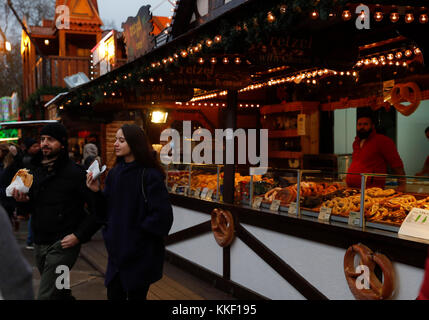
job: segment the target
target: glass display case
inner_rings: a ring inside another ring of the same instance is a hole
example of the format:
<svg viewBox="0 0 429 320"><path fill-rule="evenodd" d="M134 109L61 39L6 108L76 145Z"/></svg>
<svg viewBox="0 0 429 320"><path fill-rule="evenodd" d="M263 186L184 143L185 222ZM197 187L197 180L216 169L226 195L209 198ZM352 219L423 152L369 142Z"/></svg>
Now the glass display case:
<svg viewBox="0 0 429 320"><path fill-rule="evenodd" d="M293 215L299 218L304 216L317 219L322 222L335 222L347 224L361 229L370 228L388 231L397 232L409 212L414 208L429 210L429 177L419 177L372 174L353 174L338 172L325 172L318 170L274 169L270 167L264 175L248 175L248 170L236 168L235 181L234 204L277 214L286 214ZM223 202L223 165L171 164L166 168L168 189L171 192L201 199ZM346 181L354 181L354 187L349 187Z"/></svg>

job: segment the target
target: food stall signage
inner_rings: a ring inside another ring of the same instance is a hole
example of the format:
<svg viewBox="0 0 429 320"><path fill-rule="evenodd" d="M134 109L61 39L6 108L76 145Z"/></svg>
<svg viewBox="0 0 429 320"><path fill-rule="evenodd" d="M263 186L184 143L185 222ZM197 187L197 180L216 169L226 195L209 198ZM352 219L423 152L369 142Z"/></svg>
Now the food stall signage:
<svg viewBox="0 0 429 320"><path fill-rule="evenodd" d="M271 211L278 212L280 207L281 201L279 200L273 200L271 204L270 209Z"/></svg>
<svg viewBox="0 0 429 320"><path fill-rule="evenodd" d="M360 224L360 212L354 212L352 210L349 214L348 223L348 225L355 226L359 226Z"/></svg>
<svg viewBox="0 0 429 320"><path fill-rule="evenodd" d="M152 17L150 10L150 5L145 5L140 8L136 17L129 17L125 23L122 23L126 45L128 62L130 62L134 60L148 52L154 47L153 35L151 34L153 29L153 25L151 21Z"/></svg>
<svg viewBox="0 0 429 320"><path fill-rule="evenodd" d="M302 136L306 135L306 115L304 114L298 114L297 119L297 131L298 135Z"/></svg>
<svg viewBox="0 0 429 320"><path fill-rule="evenodd" d="M332 210L332 208L325 207L321 207L320 210L319 214L318 219L322 221L325 221L329 222Z"/></svg>
<svg viewBox="0 0 429 320"><path fill-rule="evenodd" d="M401 225L400 230L399 228L398 234L403 235L429 240L429 210L422 209L418 208L413 208L407 216Z"/></svg>

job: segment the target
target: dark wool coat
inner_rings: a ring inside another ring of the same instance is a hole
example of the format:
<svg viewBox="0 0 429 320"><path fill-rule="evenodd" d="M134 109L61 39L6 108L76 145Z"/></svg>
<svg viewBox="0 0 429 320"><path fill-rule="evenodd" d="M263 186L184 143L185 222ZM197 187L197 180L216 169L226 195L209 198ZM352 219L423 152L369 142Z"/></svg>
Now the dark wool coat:
<svg viewBox="0 0 429 320"><path fill-rule="evenodd" d="M154 282L162 278L164 257L165 252L164 237L168 235L173 222L173 215L168 193L165 184L163 174L154 168L146 168L144 175L144 185L147 203L145 203L142 191L142 174L143 168L135 162L129 163L121 161L113 168L108 173L103 194L105 198L103 210L107 213L105 220L106 225L103 229L103 234L108 255L108 264L105 279L106 287L118 272L123 288L128 291L137 290L143 286Z"/></svg>
<svg viewBox="0 0 429 320"><path fill-rule="evenodd" d="M42 156L41 152L32 159L30 171L33 175L33 184L30 189L29 193L30 201L26 203L18 203L19 208L32 214L32 226L35 244L52 244L73 232L79 240L81 244L90 240L92 236L102 225L96 221L96 198L93 192L86 187L86 173L84 169L76 164L63 153L62 153L56 162L52 171L48 172L47 168L41 165Z"/></svg>

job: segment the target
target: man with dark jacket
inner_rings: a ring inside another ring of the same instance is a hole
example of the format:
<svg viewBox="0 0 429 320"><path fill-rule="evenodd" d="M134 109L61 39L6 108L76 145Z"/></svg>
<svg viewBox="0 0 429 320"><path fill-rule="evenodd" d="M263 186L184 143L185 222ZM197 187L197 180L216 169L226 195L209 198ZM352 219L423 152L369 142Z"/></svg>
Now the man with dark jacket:
<svg viewBox="0 0 429 320"><path fill-rule="evenodd" d="M74 163L68 156L67 132L64 126L58 123L51 123L41 129L41 150L31 161L30 173L33 174L33 183L28 194L24 194L14 189L13 196L19 202L23 202L32 214L32 225L35 247L35 256L37 267L41 275L40 286L37 299L72 299L67 273L72 268L78 257L81 244L90 240L92 236L100 227L95 216L93 193L86 186L86 173L84 169ZM85 209L85 204L88 204L89 212Z"/></svg>

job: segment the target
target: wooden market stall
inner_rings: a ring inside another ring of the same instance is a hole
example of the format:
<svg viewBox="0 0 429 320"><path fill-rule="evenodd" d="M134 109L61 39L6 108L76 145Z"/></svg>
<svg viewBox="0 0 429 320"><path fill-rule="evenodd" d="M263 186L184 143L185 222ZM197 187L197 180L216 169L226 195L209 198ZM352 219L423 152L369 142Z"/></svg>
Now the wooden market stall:
<svg viewBox="0 0 429 320"><path fill-rule="evenodd" d="M177 5L167 41L119 68L73 90L59 101L65 112L81 104L89 106L94 114L116 115L104 126L106 150L113 134L124 121L136 122L148 131L153 144L160 144L159 135L164 128L180 129L184 121L193 121L192 131L204 127L212 133L217 129L268 129L269 172L265 176L248 174L250 164L227 163L212 167L179 165L171 170L167 180L174 210L174 224L167 241L168 259L241 298L296 299L353 299L359 297L349 285L353 279L345 272L344 257L348 248L359 243L386 255L393 264L394 279L385 272L383 283L394 282L394 289L377 298L413 299L417 296L423 276L428 240L399 234L399 220L385 221L365 220L365 188L346 195L336 161L323 164L329 159L336 159L337 140L347 134L338 131L338 110L352 110L355 114L365 106L377 112L378 119L399 119L403 115L426 111L429 74L425 62L427 42L418 31L426 30L427 12L410 0L410 7L388 5L377 6L371 1L363 12L371 22L371 30L357 29L355 9L361 4L350 1L320 1L314 4L303 1L296 7L289 1L200 1L181 2ZM333 214L325 221L318 220L321 204L335 194L339 198L354 197L356 207L340 215ZM410 179L409 191L418 185L413 206L425 211L428 198L428 182ZM150 122L150 116L156 111L169 112L163 124ZM391 199L381 196L370 205L375 210ZM328 168L326 174L306 170ZM261 150L265 146L256 142L256 149ZM257 195L264 199L255 204ZM352 211L361 213L353 219ZM220 227L216 223L229 221ZM275 199L274 192L282 196ZM213 188L209 194L209 183ZM406 100L412 104L402 104Z"/></svg>

